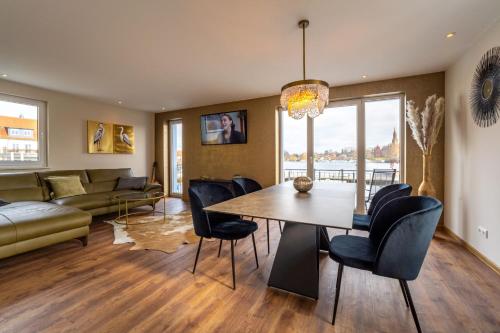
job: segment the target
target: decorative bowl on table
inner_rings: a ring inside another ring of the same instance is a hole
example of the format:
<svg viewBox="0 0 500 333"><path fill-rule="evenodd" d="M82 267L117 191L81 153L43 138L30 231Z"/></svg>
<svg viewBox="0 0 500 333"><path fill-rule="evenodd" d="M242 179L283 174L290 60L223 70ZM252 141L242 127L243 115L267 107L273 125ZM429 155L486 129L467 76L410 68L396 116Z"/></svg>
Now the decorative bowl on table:
<svg viewBox="0 0 500 333"><path fill-rule="evenodd" d="M304 176L299 176L301 177L296 177L293 182L293 185L296 190L302 193L308 192L308 191L312 189L313 185L313 182L311 178Z"/></svg>

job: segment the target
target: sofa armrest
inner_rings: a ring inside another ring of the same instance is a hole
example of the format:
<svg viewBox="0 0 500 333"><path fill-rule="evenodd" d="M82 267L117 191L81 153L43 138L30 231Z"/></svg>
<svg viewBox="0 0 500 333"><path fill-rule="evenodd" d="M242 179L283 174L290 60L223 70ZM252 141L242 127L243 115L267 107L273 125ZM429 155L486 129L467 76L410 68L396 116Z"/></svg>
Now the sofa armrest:
<svg viewBox="0 0 500 333"><path fill-rule="evenodd" d="M163 190L163 186L160 184L155 184L149 183L145 185L144 192L158 192Z"/></svg>

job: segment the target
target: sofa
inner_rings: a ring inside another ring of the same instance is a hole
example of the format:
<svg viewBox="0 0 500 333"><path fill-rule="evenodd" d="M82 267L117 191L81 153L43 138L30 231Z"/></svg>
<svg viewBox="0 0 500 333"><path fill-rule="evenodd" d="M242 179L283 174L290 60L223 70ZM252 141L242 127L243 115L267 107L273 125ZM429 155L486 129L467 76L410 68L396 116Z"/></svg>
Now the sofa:
<svg viewBox="0 0 500 333"><path fill-rule="evenodd" d="M0 174L0 200L10 203L0 207L0 259L42 247L73 239L78 239L86 246L89 233L89 227L93 216L111 213L118 211L118 204L114 197L119 194L138 192L138 190L115 190L119 177L133 177L131 168L115 169L68 170L22 173ZM51 190L46 178L53 176L71 176L79 176L86 194L55 199L51 195ZM161 184L146 184L143 192L157 192L162 190ZM142 202L129 203L129 208L141 206Z"/></svg>

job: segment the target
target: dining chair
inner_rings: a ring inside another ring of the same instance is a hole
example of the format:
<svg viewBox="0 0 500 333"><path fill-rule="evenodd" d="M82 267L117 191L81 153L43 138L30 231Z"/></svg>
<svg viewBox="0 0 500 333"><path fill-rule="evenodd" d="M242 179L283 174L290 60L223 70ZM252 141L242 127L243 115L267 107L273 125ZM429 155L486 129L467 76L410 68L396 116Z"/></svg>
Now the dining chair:
<svg viewBox="0 0 500 333"><path fill-rule="evenodd" d="M257 269L259 266L254 234L258 227L257 223L252 221L242 220L239 216L235 215L203 211L203 208L217 203L232 199L233 195L230 190L221 185L206 183L199 183L191 186L188 190L195 234L200 237L193 270L194 275L202 244L203 238L213 238L223 240L229 240L231 244L231 259L232 267L233 289L236 287L235 272L234 247L234 241L251 235L252 239Z"/></svg>
<svg viewBox="0 0 500 333"><path fill-rule="evenodd" d="M335 293L335 297L332 320L332 325L335 324L343 270L344 266L370 271L377 276L398 279L407 308L409 306L418 332L422 332L407 281L415 280L419 273L442 212L442 203L435 198L420 196L395 198L385 204L376 214L368 237L363 237L351 235L342 235L333 237L330 243L329 252L330 257L338 263L338 269Z"/></svg>
<svg viewBox="0 0 500 333"><path fill-rule="evenodd" d="M252 179L248 178L238 177L238 178L232 178L233 188L236 196L240 196L261 190L262 186L256 181ZM267 240L267 244L268 254L270 253L270 240L269 223L269 219L266 219ZM279 222L280 232L282 232L282 228L281 221L277 221ZM253 221L253 217L250 219Z"/></svg>
<svg viewBox="0 0 500 333"><path fill-rule="evenodd" d="M375 193L368 209L367 214L353 214L353 229L368 231L370 230L371 222L372 218L381 207L389 201L396 198L410 195L412 190L412 186L408 184L392 184L384 187Z"/></svg>

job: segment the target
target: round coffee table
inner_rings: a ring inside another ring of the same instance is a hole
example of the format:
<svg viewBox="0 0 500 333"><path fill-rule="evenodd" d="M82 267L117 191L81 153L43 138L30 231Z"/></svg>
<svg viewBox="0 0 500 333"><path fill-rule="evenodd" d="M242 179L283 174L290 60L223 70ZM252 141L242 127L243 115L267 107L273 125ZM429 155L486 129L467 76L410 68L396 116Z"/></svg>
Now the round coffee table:
<svg viewBox="0 0 500 333"><path fill-rule="evenodd" d="M155 214L156 213L163 213L163 221L166 222L165 198L167 197L167 194L163 192L145 192L143 193L128 193L115 195L113 198L114 200L118 200L118 216L115 218L114 222L121 224L125 224L126 226L140 224L138 223L129 223L129 216L134 215L149 213ZM153 208L151 211L141 212L135 212L129 213L129 203L144 202L144 204L150 203ZM163 199L163 211L159 211L155 209L155 203L160 200ZM124 213L122 216L122 209L124 209Z"/></svg>

